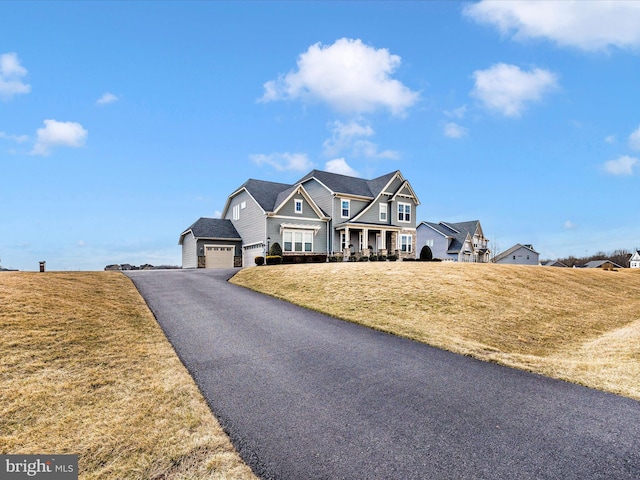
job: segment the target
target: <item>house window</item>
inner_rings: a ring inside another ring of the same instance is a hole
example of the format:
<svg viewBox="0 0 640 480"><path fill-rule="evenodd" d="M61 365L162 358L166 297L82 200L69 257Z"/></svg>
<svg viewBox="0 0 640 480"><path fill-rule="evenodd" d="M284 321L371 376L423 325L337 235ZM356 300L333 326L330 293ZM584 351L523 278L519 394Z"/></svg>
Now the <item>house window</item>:
<svg viewBox="0 0 640 480"><path fill-rule="evenodd" d="M432 239L428 239L425 241L425 245L431 247L433 247L434 240Z"/></svg>
<svg viewBox="0 0 640 480"><path fill-rule="evenodd" d="M233 209L232 215L233 220L239 220L240 218L240 211L241 207L239 203L238 205L234 206Z"/></svg>
<svg viewBox="0 0 640 480"><path fill-rule="evenodd" d="M346 235L343 231L341 234L341 249L343 250L347 247L346 240Z"/></svg>
<svg viewBox="0 0 640 480"><path fill-rule="evenodd" d="M295 210L294 208L295 213L300 214L302 214L303 210L303 201L300 199L296 199L295 202Z"/></svg>
<svg viewBox="0 0 640 480"><path fill-rule="evenodd" d="M405 222L407 223L411 221L411 204L402 203L398 203L398 221L401 222Z"/></svg>
<svg viewBox="0 0 640 480"><path fill-rule="evenodd" d="M241 205L241 209L245 209L246 207L246 201L242 201L240 207Z"/></svg>
<svg viewBox="0 0 640 480"><path fill-rule="evenodd" d="M285 230L283 234L284 252L313 252L313 231L293 230Z"/></svg>
<svg viewBox="0 0 640 480"><path fill-rule="evenodd" d="M380 205L379 203L379 220L382 221L387 221L387 210L388 206L385 202L385 204L381 203Z"/></svg>
<svg viewBox="0 0 640 480"><path fill-rule="evenodd" d="M412 252L412 235L400 235L400 250L403 252L408 252L406 253Z"/></svg>
<svg viewBox="0 0 640 480"><path fill-rule="evenodd" d="M359 248L361 251L365 248L364 245L364 236L363 232L359 232Z"/></svg>
<svg viewBox="0 0 640 480"><path fill-rule="evenodd" d="M341 217L344 218L349 218L350 216L350 200L342 200L341 203Z"/></svg>

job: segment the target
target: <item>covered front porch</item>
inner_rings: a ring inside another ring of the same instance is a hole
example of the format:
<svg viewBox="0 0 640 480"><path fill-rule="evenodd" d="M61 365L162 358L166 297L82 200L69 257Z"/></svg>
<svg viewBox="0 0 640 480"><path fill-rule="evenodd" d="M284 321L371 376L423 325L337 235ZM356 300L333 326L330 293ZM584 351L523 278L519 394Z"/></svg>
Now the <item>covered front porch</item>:
<svg viewBox="0 0 640 480"><path fill-rule="evenodd" d="M401 257L413 255L413 245L415 241L410 233L401 235L402 229L398 227L369 224L359 224L351 223L336 226L335 230L336 234L333 245L333 253L342 254L345 261L353 256L357 257L375 255L394 255Z"/></svg>

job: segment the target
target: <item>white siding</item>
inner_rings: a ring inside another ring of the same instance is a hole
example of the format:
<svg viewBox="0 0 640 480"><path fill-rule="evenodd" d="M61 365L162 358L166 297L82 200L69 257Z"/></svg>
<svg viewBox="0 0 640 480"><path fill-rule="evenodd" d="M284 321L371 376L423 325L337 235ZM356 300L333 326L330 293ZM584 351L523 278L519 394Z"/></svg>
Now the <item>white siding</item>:
<svg viewBox="0 0 640 480"><path fill-rule="evenodd" d="M192 232L190 232L185 235L183 239L182 250L182 268L197 268L197 250L196 241L194 236Z"/></svg>

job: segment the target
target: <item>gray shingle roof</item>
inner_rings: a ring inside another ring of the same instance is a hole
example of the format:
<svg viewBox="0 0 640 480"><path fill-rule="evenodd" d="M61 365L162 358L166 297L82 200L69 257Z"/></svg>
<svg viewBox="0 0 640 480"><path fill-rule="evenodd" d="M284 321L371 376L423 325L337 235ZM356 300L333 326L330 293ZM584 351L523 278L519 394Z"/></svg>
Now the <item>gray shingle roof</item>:
<svg viewBox="0 0 640 480"><path fill-rule="evenodd" d="M286 191L290 192L294 187L293 185L260 180L250 179L239 188L245 188L259 204L264 211L268 212L272 212L277 205L277 201L280 194Z"/></svg>
<svg viewBox="0 0 640 480"><path fill-rule="evenodd" d="M191 231L196 238L217 239L240 240L241 238L237 231L230 220L226 219L211 218L201 217L181 234L179 244L181 244L183 237L187 232Z"/></svg>
<svg viewBox="0 0 640 480"><path fill-rule="evenodd" d="M301 183L313 177L320 181L332 191L338 193L374 198L379 194L382 189L397 172L395 171L376 178L371 180L328 172L317 170L312 170L296 183Z"/></svg>
<svg viewBox="0 0 640 480"><path fill-rule="evenodd" d="M442 222L438 223L426 222L421 222L428 225L440 233L444 236L453 237L448 249L448 253L458 253L462 248L468 233L471 237L475 232L479 223L478 219L473 221L461 222L456 223L450 222Z"/></svg>

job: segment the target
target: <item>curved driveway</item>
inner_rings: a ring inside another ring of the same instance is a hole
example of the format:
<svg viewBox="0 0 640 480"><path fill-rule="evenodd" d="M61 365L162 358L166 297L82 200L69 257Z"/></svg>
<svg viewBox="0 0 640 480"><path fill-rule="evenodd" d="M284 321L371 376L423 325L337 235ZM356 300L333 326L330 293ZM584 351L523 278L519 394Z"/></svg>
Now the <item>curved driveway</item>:
<svg viewBox="0 0 640 480"><path fill-rule="evenodd" d="M128 273L154 313L158 321L244 460L261 478L270 479L634 479L640 478L640 402L461 356L329 317L226 283L233 270L169 270Z"/></svg>

